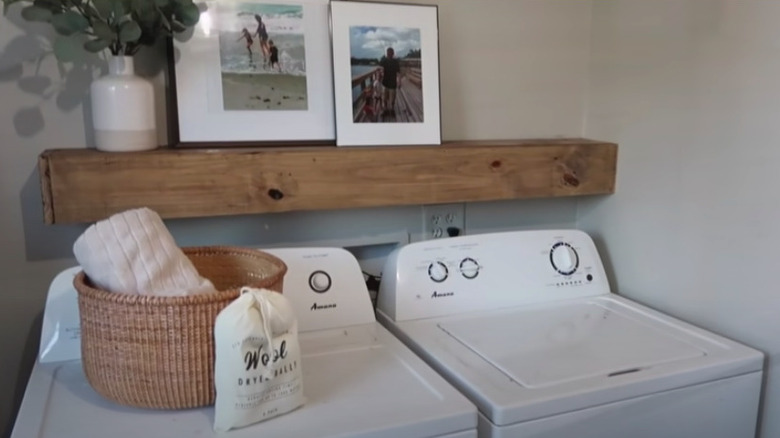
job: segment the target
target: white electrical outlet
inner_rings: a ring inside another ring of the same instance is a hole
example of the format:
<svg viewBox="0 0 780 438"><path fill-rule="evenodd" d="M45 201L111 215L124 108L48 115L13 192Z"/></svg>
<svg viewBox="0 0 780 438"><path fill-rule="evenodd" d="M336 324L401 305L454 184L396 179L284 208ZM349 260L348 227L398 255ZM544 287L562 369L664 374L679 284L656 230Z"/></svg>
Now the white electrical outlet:
<svg viewBox="0 0 780 438"><path fill-rule="evenodd" d="M465 204L461 203L457 204L423 205L423 233L424 239L433 239L449 237L455 235L461 235L465 234Z"/></svg>

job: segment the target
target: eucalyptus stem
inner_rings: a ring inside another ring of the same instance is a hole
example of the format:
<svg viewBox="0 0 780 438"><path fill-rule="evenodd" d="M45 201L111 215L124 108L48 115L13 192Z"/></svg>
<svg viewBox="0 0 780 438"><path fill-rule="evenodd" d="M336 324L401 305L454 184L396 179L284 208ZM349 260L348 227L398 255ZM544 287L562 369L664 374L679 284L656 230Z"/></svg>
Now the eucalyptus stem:
<svg viewBox="0 0 780 438"><path fill-rule="evenodd" d="M68 4L69 4L76 8L81 15L86 19L90 26L94 25L93 24L90 14L88 13L72 0L62 0L65 1L67 5Z"/></svg>
<svg viewBox="0 0 780 438"><path fill-rule="evenodd" d="M172 31L172 27L170 23L170 19L166 16L165 12L159 6L155 1L154 6L157 11L162 19L163 25L162 27L167 31Z"/></svg>
<svg viewBox="0 0 780 438"><path fill-rule="evenodd" d="M96 18L100 19L99 15L93 13L93 9L92 0L86 0L85 4L85 8L87 12L87 14Z"/></svg>

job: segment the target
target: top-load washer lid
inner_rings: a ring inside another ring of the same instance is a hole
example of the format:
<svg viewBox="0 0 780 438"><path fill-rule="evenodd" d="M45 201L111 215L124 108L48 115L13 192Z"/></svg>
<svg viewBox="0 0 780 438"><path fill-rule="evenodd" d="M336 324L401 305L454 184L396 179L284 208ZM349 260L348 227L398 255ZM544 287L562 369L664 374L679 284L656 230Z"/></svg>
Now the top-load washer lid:
<svg viewBox="0 0 780 438"><path fill-rule="evenodd" d="M180 410L154 410L125 407L103 398L90 387L78 358L79 337L76 293L71 284L77 268L67 270L57 277L50 290L45 320L50 322L42 340L42 354L34 366L11 438L148 437L264 437L317 438L472 437L476 435L477 413L475 406L376 321L359 264L350 253L340 248L285 248L268 250L283 259L288 267L283 289L298 319L305 404L295 411L224 434L213 432L214 407Z"/></svg>
<svg viewBox="0 0 780 438"><path fill-rule="evenodd" d="M657 328L637 320L601 302L586 301L566 304L533 312L523 312L521 317L515 312L500 312L489 318L472 317L450 320L437 324L441 329L498 369L511 379L526 387L537 388L583 379L632 373L658 365L707 355L705 351L672 334L662 332Z"/></svg>
<svg viewBox="0 0 780 438"><path fill-rule="evenodd" d="M760 352L695 327L615 295L609 295L457 315L446 317L394 322L381 312L377 313L381 321L454 385L470 398L493 424L500 426L541 418L762 370L763 357Z"/></svg>
<svg viewBox="0 0 780 438"><path fill-rule="evenodd" d="M99 437L125 438L212 437L246 438L255 437L302 438L336 437L340 438L451 437L471 437L476 435L477 413L475 406L379 324L374 322L363 325L300 333L305 404L290 413L223 434L212 431L214 408L175 410L154 410L125 407L102 398L87 383L79 361L35 364L12 438L76 438Z"/></svg>
<svg viewBox="0 0 780 438"><path fill-rule="evenodd" d="M412 243L389 254L385 267L377 308L377 318L479 406L480 412L497 426L544 418L762 370L763 355L759 352L634 303L610 292L607 276L592 238L579 230L532 230L465 236Z"/></svg>

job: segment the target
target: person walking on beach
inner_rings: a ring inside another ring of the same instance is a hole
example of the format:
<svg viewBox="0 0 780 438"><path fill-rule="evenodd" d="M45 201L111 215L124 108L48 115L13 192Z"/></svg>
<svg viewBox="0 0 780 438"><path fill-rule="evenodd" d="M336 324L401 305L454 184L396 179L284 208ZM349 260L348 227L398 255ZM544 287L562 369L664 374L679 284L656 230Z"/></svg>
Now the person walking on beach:
<svg viewBox="0 0 780 438"><path fill-rule="evenodd" d="M394 49L390 46L386 51L386 56L381 59L379 63L383 70L382 86L384 87L384 95L383 102L385 109L383 114L390 114L395 115L395 106L397 89L399 89L401 84L400 62L394 56Z"/></svg>
<svg viewBox="0 0 780 438"><path fill-rule="evenodd" d="M279 72L283 71L279 62L278 49L274 44L273 40L269 40L270 63L270 66L273 70L275 64L277 67Z"/></svg>
<svg viewBox="0 0 780 438"><path fill-rule="evenodd" d="M252 51L252 47L253 41L252 36L246 28L243 28L241 32L241 36L237 41L244 39L246 40L246 47L248 51L249 57L251 63L253 53Z"/></svg>
<svg viewBox="0 0 780 438"><path fill-rule="evenodd" d="M268 44L269 37L265 23L262 21L262 17L258 14L255 14L254 16L257 22L257 27L256 31L254 35L258 35L260 47L264 57L264 66L268 61L269 50L270 51Z"/></svg>

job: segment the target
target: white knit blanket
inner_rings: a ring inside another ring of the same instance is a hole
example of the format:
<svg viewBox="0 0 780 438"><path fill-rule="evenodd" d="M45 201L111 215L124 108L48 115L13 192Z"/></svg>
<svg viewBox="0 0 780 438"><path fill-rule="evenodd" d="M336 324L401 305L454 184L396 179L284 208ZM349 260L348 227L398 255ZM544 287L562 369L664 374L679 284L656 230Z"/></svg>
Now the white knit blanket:
<svg viewBox="0 0 780 438"><path fill-rule="evenodd" d="M76 258L86 274L95 285L102 289L113 292L158 296L181 296L217 292L209 280L201 277L189 259L177 245L158 214L149 208L140 208L123 212L91 225L74 243L73 250Z"/></svg>

